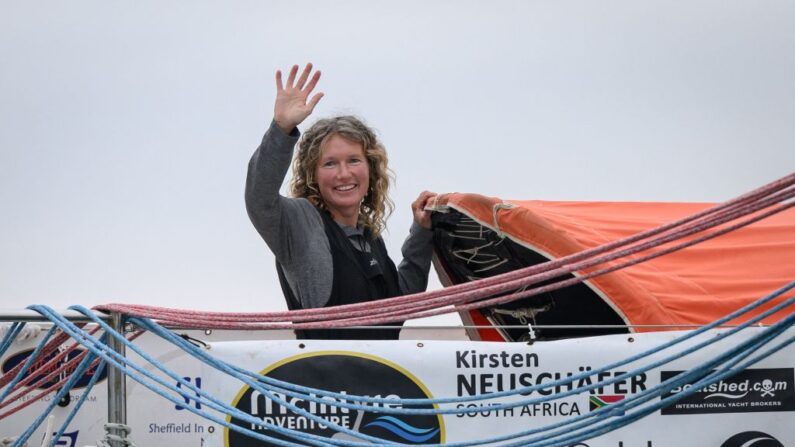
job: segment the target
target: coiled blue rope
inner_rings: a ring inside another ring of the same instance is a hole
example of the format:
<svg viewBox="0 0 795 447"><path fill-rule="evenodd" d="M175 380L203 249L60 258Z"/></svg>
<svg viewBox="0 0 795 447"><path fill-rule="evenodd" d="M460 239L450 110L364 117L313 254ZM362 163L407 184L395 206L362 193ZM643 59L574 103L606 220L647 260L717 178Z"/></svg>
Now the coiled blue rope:
<svg viewBox="0 0 795 447"><path fill-rule="evenodd" d="M195 357L214 367L219 366L225 373L227 368L245 374L290 396L320 403L327 403L321 397L330 397L341 400L380 404L384 406L400 404L408 406L471 402L521 394L528 394L537 391L573 383L645 358L693 338L736 318L780 296L795 287L795 280L780 289L726 316L696 330L687 333L663 344L616 362L588 371L541 385L535 385L475 396L452 397L428 399L408 399L378 398L363 396L355 396L302 386L254 373L230 364L226 364L210 356L199 348L149 319L133 318L129 321L138 325L174 344ZM759 321L795 303L795 296L735 327L711 340L707 344L716 342L754 324ZM599 384L607 385L631 377L630 372ZM381 412L398 414L407 409L389 408L381 408ZM360 409L363 407L353 404L341 404L343 408ZM668 359L675 358L683 354L678 353ZM526 400L523 405L536 402ZM80 311L78 307L72 307L76 310Z"/></svg>
<svg viewBox="0 0 795 447"><path fill-rule="evenodd" d="M579 393L586 390L575 390L566 394L569 394L567 395ZM194 351L198 349L194 346L189 344L188 348ZM637 374L638 372L637 370L627 374L627 376L631 376ZM733 333L743 328L742 327L739 327L729 332ZM780 309L779 308L775 308L768 312L769 313L774 312ZM179 338L178 342L187 343L183 339ZM755 321L750 321L743 327L746 327ZM789 288L785 286L785 288L779 292L783 292ZM788 303L784 303L779 307L788 305ZM366 410L370 408L364 407L358 407ZM432 414L436 414L436 411L432 410L431 411ZM466 409L459 411L460 412L466 412ZM766 315L763 315L757 318L762 318ZM448 411L449 412L456 412L456 410ZM728 334L724 334L724 337L730 335ZM761 302L755 304L758 306ZM594 373L586 374L587 375L591 375ZM752 308L756 306L748 306ZM175 337L177 337L172 334L169 334ZM600 384L595 385L600 387ZM346 397L351 398L351 395ZM515 389L513 393L517 392ZM357 408L356 407L352 405L353 408ZM720 321L716 323L720 324ZM695 350L692 347L691 350ZM550 398L544 398L548 400ZM772 295L775 296L775 294ZM763 301L765 300L760 300ZM514 405L516 404L511 404ZM418 410L413 410L416 411Z"/></svg>
<svg viewBox="0 0 795 447"><path fill-rule="evenodd" d="M546 396L488 407L493 410L497 410L539 403L577 394L611 384L639 374L696 351L730 336L748 327L795 302L793 297L736 327L687 349L647 365L609 379L550 396ZM472 398L467 396L451 398L421 399L381 399L327 392L323 390L298 386L292 387L315 395L293 392L282 389L267 388L273 391L284 392L293 397L355 410L371 410L373 408L347 401L384 403L406 405L471 402ZM526 393L573 383L636 360L647 357L702 333L707 329L703 328L624 360L566 378L540 385L535 385L497 393L488 394L485 398L489 399ZM272 378L251 372L211 357L207 353L150 320L132 318L131 322L136 323L180 347L198 359L223 372L238 377L234 372L250 375L259 382L267 383ZM379 412L391 414L459 414L470 412L472 409L443 409L379 408ZM749 310L778 296L795 286L794 282L759 301L755 306L749 306ZM324 395L345 400L345 402L332 403L319 397ZM723 323L719 321L708 326ZM730 315L722 320L734 317ZM481 401L484 396L478 396Z"/></svg>
<svg viewBox="0 0 795 447"><path fill-rule="evenodd" d="M780 309L778 308L772 310L769 312L774 312ZM579 391L574 391L577 392L581 392L585 390L577 390ZM781 306L785 306L789 303L785 303ZM749 324L753 323L753 321L749 322L751 323L746 324L746 326ZM742 328L739 328L734 331L741 329ZM760 318L765 316L764 315L760 317ZM351 397L349 396L348 396L349 398ZM692 374L691 375L692 377ZM656 395L655 396L656 398Z"/></svg>
<svg viewBox="0 0 795 447"><path fill-rule="evenodd" d="M183 404L184 400L178 399L153 385L143 378L144 377L153 381L183 398L193 398L186 389L179 389L115 352L81 329L77 327L47 306L34 305L27 308L42 314L73 338L77 340L88 350L102 358L132 379L140 383L155 393L177 405ZM293 447L302 445L258 433L228 422L208 413L186 405L187 410L220 425L258 439L279 445ZM274 425L268 428L280 434L293 438L300 439L313 445L329 445L329 439L323 437L282 428ZM231 415L248 423L258 425L265 425L263 422L233 407L224 406L225 412L221 409L215 408L212 402L205 402L207 406L225 414ZM369 444L361 443L346 443L345 441L333 440L343 445L361 447ZM363 437L367 435L345 429L355 436ZM324 425L329 425L324 419ZM133 369L127 368L129 364ZM378 437L372 439L379 441Z"/></svg>
<svg viewBox="0 0 795 447"><path fill-rule="evenodd" d="M793 323L790 321L784 321L777 326L782 327L786 327L785 325ZM495 439L488 439L490 440L486 440L480 441L480 443L487 442L491 442L497 440ZM475 445L475 443L462 443L458 445ZM589 430L590 436L589 434L589 438L593 436L593 431ZM694 375L695 374L691 374L691 375L687 377L688 379ZM722 357L727 358L726 354ZM766 332L773 332L770 330ZM746 345L751 342L749 341ZM657 395L653 396L651 397L657 397L655 396ZM712 365L707 365L710 366ZM694 373L697 374L699 373ZM717 380L719 379L714 379Z"/></svg>
<svg viewBox="0 0 795 447"><path fill-rule="evenodd" d="M343 395L290 384L272 379L219 361L210 357L205 353L185 340L166 330L155 323L147 320L137 319L131 320L178 346L183 347L194 356L216 368L225 372L229 371L234 376L242 375L239 379L245 382L265 395L269 394L269 390L277 389L281 392L288 391L293 392L292 389L323 396L338 397L353 401L373 403L382 403L412 405L427 405L439 403L446 403L467 402L475 400L489 399L548 388L564 384L572 383L577 380L592 376L600 372L620 366L658 352L697 335L709 329L717 326L780 295L795 286L795 281L776 292L707 326L652 349L607 366L553 382L547 384L521 388L499 393L492 393L486 396L477 396L478 399L473 399L469 397L461 398L426 399L388 399L366 398L359 396ZM710 374L706 374L707 370L715 365L728 361L735 363L745 356L749 355L779 334L782 331L793 324L792 318L788 318L769 328L761 334L750 339L743 343L741 347L737 347L701 366L690 371L681 377L677 377L677 381L666 381L669 390L673 388L673 383L686 383L697 377L705 377L700 381L709 380L717 381L729 374L736 373L737 370L722 368ZM601 409L605 416L599 415L600 410L591 413L591 415L597 414L599 421L611 416L615 418L608 424L602 424L599 429L609 431L635 420L627 417L614 417L616 410L624 411L632 408L660 395L660 393L654 394L650 391L637 395L620 403ZM651 366L644 369L637 369L625 374L623 378L619 376L611 380L603 381L590 386L583 387L553 396L545 396L541 398L524 401L520 404L512 403L507 405L513 407L530 403L536 403L580 393L636 375L655 366ZM347 446L356 446L363 445L363 443L351 442L315 436L307 436L298 432L285 429L280 430L279 426L274 426L273 430L278 433L292 438L306 441L314 445L325 445L329 444ZM205 393L191 384L186 382L173 372L175 380L186 389L181 389L161 381L146 377L159 383L170 391L187 398L195 399L188 395L189 391L200 395ZM88 348L98 351L96 355L104 354L108 355L106 351L96 345L90 348L83 342L102 344L102 342L98 341L75 326L71 330L70 336L78 340ZM222 403L216 407L208 403L208 407L235 417L249 423L266 426L262 421L252 417L253 421L241 416L251 416L245 413L241 414L232 407ZM544 428L515 434L507 436L472 442L453 444L446 444L452 446L466 446L497 442L539 432L543 429L550 430L553 425ZM394 413L413 414L455 414L471 412L471 409L454 410L446 409L407 409L393 409L402 410ZM773 313L793 303L791 299L764 313L763 315L719 336L722 339ZM333 403L323 399L322 404L339 406L345 408L373 411L373 408L365 405L341 403ZM570 424L579 418L575 418L556 425L569 427L565 432L569 435L565 438L567 442L577 442L570 439L577 439L571 430L579 428ZM363 439L372 440L381 444L396 444L368 436L357 432L353 432L344 427L340 431ZM248 435L281 445L294 445L287 442L281 444L279 439L263 439L259 433L248 430ZM58 316L50 308L48 317L59 327L64 323L70 323L65 320L56 322ZM252 381L248 378L253 378L265 382L269 379L275 383L288 385L284 388ZM654 410L646 411L646 406L628 415L638 418ZM312 414L294 406L294 413L303 414L308 417ZM596 436L594 427L587 430L585 435L589 438ZM545 442L556 442L560 439L550 440L550 436L557 436L557 434L552 433L545 435ZM120 338L127 342L126 338L111 330L109 335ZM319 422L327 426L333 425L324 419L320 418ZM296 392L295 395L309 398L306 400L312 400L308 394L301 394ZM16 327L2 340L4 344L12 338L8 337ZM178 404L183 403L168 395L169 400ZM193 412L203 417L212 416L203 412ZM220 423L234 430L237 425ZM675 396L678 400L688 394L679 393ZM518 444L507 444L510 445L528 445L526 440ZM378 409L379 412L387 412L388 407ZM701 345L705 346L714 341L700 343L696 346ZM690 347L690 353L700 348ZM668 359L681 357L682 353L678 354ZM694 385L692 389L694 393L699 388ZM140 380L134 379L146 385L151 385ZM91 314L87 309L82 308L86 313ZM618 425L621 421L626 421L623 425ZM80 311L79 306L74 306L76 310ZM98 324L105 323L97 319ZM118 366L124 366L113 360ZM121 358L122 362L131 363ZM490 407L490 409L497 409L497 407ZM637 404L629 405L636 401ZM658 387L654 387L655 393ZM193 353L202 354L197 356ZM279 402L277 397L274 401ZM538 444L542 445L552 445L550 444ZM216 417L215 422L219 422ZM135 346L131 344L127 346ZM589 415L584 416L594 417Z"/></svg>

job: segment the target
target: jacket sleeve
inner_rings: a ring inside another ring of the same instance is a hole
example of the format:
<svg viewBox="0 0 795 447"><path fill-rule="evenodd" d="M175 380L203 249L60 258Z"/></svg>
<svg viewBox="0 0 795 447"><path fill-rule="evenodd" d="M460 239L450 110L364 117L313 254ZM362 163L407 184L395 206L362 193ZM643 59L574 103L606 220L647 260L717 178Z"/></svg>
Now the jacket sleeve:
<svg viewBox="0 0 795 447"><path fill-rule="evenodd" d="M281 224L286 214L290 213L289 200L279 194L279 190L284 180L291 161L293 149L300 135L296 128L291 134L285 134L273 121L264 136L261 143L252 156L248 166L245 194L246 207L250 219L257 231L280 262L289 257L289 244L291 227Z"/></svg>
<svg viewBox="0 0 795 447"><path fill-rule="evenodd" d="M401 249L403 258L398 267L399 284L402 294L408 294L419 293L425 291L427 287L432 254L432 245L433 231L424 228L413 222L408 236Z"/></svg>
<svg viewBox="0 0 795 447"><path fill-rule="evenodd" d="M297 129L287 135L272 122L249 163L245 191L245 200L248 214L254 226L283 268L287 282L303 308L323 307L329 299L333 282L333 265L328 241L324 232L322 219L316 208L307 199L282 197L278 192L284 180L292 158L293 149L300 135Z"/></svg>

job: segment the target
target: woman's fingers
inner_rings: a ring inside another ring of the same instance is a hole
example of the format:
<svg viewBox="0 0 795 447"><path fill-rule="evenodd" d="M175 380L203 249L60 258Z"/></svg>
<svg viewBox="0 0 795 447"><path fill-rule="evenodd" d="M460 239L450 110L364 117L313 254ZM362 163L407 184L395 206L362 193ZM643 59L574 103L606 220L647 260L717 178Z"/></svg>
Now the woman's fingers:
<svg viewBox="0 0 795 447"><path fill-rule="evenodd" d="M323 93L319 92L310 98L309 97L319 80L321 75L320 71L313 72L313 64L307 63L297 80L299 65L292 65L285 83L280 69L276 71L277 92L274 107L274 119L279 127L284 131L288 133L307 118L312 112L319 101L323 97Z"/></svg>
<svg viewBox="0 0 795 447"><path fill-rule="evenodd" d="M311 63L307 63L304 69L301 74L301 75L296 84L295 87L299 89L303 89L311 72L312 68L313 67Z"/></svg>
<svg viewBox="0 0 795 447"><path fill-rule="evenodd" d="M314 110L315 107L320 100L324 95L324 93L320 92L319 92L312 97L308 104L311 110Z"/></svg>
<svg viewBox="0 0 795 447"><path fill-rule="evenodd" d="M417 208L421 210L425 208L430 199L436 196L437 194L433 192L427 191L422 191L415 202Z"/></svg>
<svg viewBox="0 0 795 447"><path fill-rule="evenodd" d="M283 84L281 71L277 69L276 76L277 92L281 92L285 90L289 90L293 93L303 94L305 98L313 91L319 80L321 75L321 71L316 71L313 75L312 73L313 67L312 63L308 63L304 68L299 78L296 80L299 67L297 64L290 68L286 84ZM298 89L298 93L294 91ZM312 74L311 79L310 74Z"/></svg>
<svg viewBox="0 0 795 447"><path fill-rule="evenodd" d="M320 71L316 71L309 82L305 89L305 93L308 95L312 92L319 80L321 76L321 72Z"/></svg>
<svg viewBox="0 0 795 447"><path fill-rule="evenodd" d="M411 205L415 222L426 229L432 228L431 213L425 209L428 204L438 194L428 191L422 191L417 198Z"/></svg>
<svg viewBox="0 0 795 447"><path fill-rule="evenodd" d="M294 64L289 73L286 86L285 87L289 89L289 88L293 88L295 79L299 66Z"/></svg>

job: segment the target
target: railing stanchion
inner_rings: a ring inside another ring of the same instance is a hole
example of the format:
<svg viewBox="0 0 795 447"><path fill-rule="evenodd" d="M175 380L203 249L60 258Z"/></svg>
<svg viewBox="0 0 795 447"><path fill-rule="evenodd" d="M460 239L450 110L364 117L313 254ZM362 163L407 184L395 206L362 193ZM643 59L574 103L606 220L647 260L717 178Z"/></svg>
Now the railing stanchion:
<svg viewBox="0 0 795 447"><path fill-rule="evenodd" d="M126 377L124 373L111 365L108 365L108 423L110 424L107 430L109 434L117 436L121 438L126 438L127 434L126 430L119 428L117 424L127 425L126 390ZM113 329L124 335L124 321L122 315L117 312L111 312L109 324ZM123 357L125 356L125 345L112 337L108 337L108 346ZM122 447L126 444L120 441L110 440L111 447Z"/></svg>

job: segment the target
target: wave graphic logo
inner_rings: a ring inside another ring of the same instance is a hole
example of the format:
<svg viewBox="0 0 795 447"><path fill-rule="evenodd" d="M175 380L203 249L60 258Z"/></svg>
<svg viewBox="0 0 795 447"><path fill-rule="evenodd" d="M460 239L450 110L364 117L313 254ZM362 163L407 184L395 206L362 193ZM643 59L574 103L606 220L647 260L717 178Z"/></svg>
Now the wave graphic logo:
<svg viewBox="0 0 795 447"><path fill-rule="evenodd" d="M744 393L736 395L727 393L715 393L709 394L704 397L704 399L717 398L735 399L739 399L743 398L748 395L748 392L744 392Z"/></svg>
<svg viewBox="0 0 795 447"><path fill-rule="evenodd" d="M287 429L343 441L366 443L412 445L423 444L445 444L444 418L437 414L387 414L384 409L389 403L367 402L328 396L322 399L292 398L275 393L272 398L245 385L232 402L235 407L263 421L263 425L252 424L232 417L228 419L231 423L283 440L293 441L288 436L270 429L266 424L271 424ZM311 388L333 391L339 395L368 397L394 400L432 398L431 392L411 372L392 362L369 354L347 351L317 351L285 358L262 370L261 374L276 379ZM260 447L276 443L253 443L250 438L234 430L224 429L225 447ZM358 408L342 407L343 402L359 404ZM433 409L431 404L412 406L412 408ZM366 435L369 439L361 439L356 434ZM307 417L305 412L311 413L314 417Z"/></svg>
<svg viewBox="0 0 795 447"><path fill-rule="evenodd" d="M374 421L367 424L365 428L373 426L383 428L400 437L408 441L415 443L422 443L436 436L439 432L439 428L430 428L424 429L415 427L401 420L391 416L381 416Z"/></svg>

